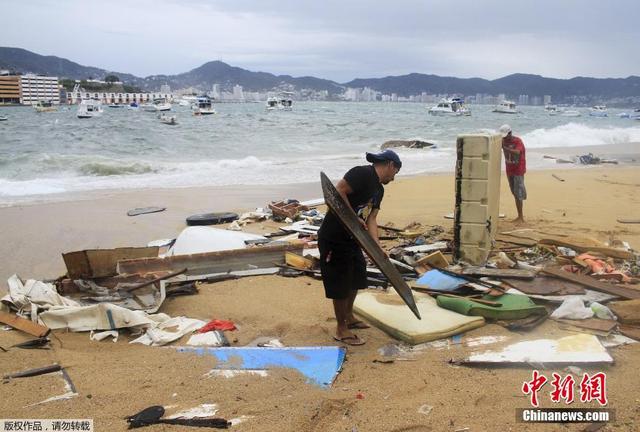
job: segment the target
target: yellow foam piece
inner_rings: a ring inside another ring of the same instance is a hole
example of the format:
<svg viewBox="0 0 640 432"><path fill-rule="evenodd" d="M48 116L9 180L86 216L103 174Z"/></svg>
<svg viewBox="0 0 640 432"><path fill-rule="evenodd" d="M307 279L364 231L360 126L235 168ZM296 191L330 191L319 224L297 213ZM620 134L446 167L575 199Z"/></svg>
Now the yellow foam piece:
<svg viewBox="0 0 640 432"><path fill-rule="evenodd" d="M361 316L370 323L384 331L391 336L410 344L417 344L444 338L483 326L485 323L484 318L480 317L462 315L439 307L434 299L427 294L415 292L413 294L422 320L417 319L394 290L386 291L363 290L358 293L354 305L354 312Z"/></svg>

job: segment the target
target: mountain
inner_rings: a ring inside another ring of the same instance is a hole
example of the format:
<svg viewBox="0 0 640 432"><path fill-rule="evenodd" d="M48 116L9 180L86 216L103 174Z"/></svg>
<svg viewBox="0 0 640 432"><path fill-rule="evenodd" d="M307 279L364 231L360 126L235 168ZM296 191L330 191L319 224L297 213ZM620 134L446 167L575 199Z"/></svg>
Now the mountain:
<svg viewBox="0 0 640 432"><path fill-rule="evenodd" d="M94 67L83 66L79 64L66 59L54 56L43 56L20 48L0 47L0 69L5 69L14 72L20 72L25 73L30 72L43 75L57 76L62 78L85 79L99 79L111 74L117 75L122 80L129 82L134 82L138 78L130 74L104 70Z"/></svg>
<svg viewBox="0 0 640 432"><path fill-rule="evenodd" d="M53 56L44 56L19 48L0 47L0 69L58 76L62 78L83 79L92 78L101 79L110 74L116 75L126 83L147 90L158 90L162 84L169 84L173 89L193 87L208 91L216 83L229 92L234 85L241 85L247 91L310 89L318 91L327 91L332 95L342 94L346 87L362 88L367 87L386 94L395 94L406 97L426 92L430 94L451 94L474 95L478 93L494 95L503 94L516 99L521 94L533 96L550 95L558 103L564 99L575 98L602 100L613 99L621 100L640 97L640 77L632 76L625 78L600 78L577 77L569 79L558 79L519 73L492 80L477 78L461 78L413 73L407 75L353 80L343 84L328 80L312 77L294 77L287 75L276 75L265 72L255 72L232 66L220 61L212 61L185 73L174 75L155 75L143 78L131 74L84 66L65 59Z"/></svg>
<svg viewBox="0 0 640 432"><path fill-rule="evenodd" d="M288 75L281 75L277 76L266 72L253 72L238 67L234 67L220 61L211 61L188 72L172 76L160 75L148 77L144 80L149 88L158 88L163 84L169 84L173 88L196 87L210 89L214 83L218 83L224 88L229 88L236 84L243 86L244 90L251 91L258 91L291 86L298 89L306 88L316 90L327 90L330 94L342 93L343 89L340 85L332 81L311 77L301 77L295 78Z"/></svg>
<svg viewBox="0 0 640 432"><path fill-rule="evenodd" d="M261 91L280 88L284 90L291 88L302 89L325 90L332 94L342 93L343 89L339 84L332 81L311 77L292 77L288 75L276 75L264 72L255 72L232 66L220 61L212 61L190 71L176 75L155 75L144 78L138 77L131 74L84 66L66 59L53 56L43 56L20 48L0 47L0 69L6 69L14 72L42 74L74 79L101 79L110 74L114 74L127 84L134 85L146 90L158 90L162 84L169 84L173 89L191 87L209 90L215 83L220 84L222 88L230 90L232 86L238 84L248 91Z"/></svg>
<svg viewBox="0 0 640 432"><path fill-rule="evenodd" d="M344 84L345 87L368 87L386 94L396 93L400 96L407 96L425 91L431 94L448 94L459 93L465 95L472 95L478 93L497 95L504 94L510 97L516 97L521 94L542 96L551 95L554 100L574 96L591 96L603 98L620 98L636 96L640 96L640 77L632 76L625 78L604 78L606 79L578 77L570 79L557 79L528 74L512 74L492 81L479 78L462 79L458 78L414 73L408 75L366 79L356 79Z"/></svg>

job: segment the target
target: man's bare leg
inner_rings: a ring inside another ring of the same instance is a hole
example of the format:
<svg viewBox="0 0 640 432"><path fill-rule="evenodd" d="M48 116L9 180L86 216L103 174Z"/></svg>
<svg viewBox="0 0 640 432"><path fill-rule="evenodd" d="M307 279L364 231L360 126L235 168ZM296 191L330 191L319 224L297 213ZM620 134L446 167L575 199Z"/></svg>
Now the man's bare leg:
<svg viewBox="0 0 640 432"><path fill-rule="evenodd" d="M518 217L512 221L515 223L524 223L523 212L523 201L518 199L519 198L515 198L515 202L518 215Z"/></svg>
<svg viewBox="0 0 640 432"><path fill-rule="evenodd" d="M350 337L355 336L348 328L348 310L350 299L349 297L345 299L333 299L333 303L335 316L337 321L336 336L338 339L342 339L346 337Z"/></svg>

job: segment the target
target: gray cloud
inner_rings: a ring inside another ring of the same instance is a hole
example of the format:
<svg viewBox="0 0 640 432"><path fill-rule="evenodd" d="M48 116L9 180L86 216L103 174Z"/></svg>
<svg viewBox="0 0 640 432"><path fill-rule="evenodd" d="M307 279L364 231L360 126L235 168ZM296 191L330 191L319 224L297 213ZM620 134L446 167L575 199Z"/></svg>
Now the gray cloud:
<svg viewBox="0 0 640 432"><path fill-rule="evenodd" d="M400 0L392 3L357 0L296 1L292 0L157 0L113 0L107 4L77 0L62 1L34 0L5 5L5 12L20 17L0 27L0 39L5 46L17 46L43 54L57 55L84 64L139 75L182 73L210 60L222 60L236 66L280 74L311 75L343 82L359 77L378 77L416 72L465 77L475 76L492 79L516 72L534 73L561 78L577 76L623 77L640 72L640 59L635 50L640 33L634 21L640 12L640 2L624 0L612 2L567 0L563 1L534 1L472 0L442 1ZM47 31L25 31L25 27Z"/></svg>

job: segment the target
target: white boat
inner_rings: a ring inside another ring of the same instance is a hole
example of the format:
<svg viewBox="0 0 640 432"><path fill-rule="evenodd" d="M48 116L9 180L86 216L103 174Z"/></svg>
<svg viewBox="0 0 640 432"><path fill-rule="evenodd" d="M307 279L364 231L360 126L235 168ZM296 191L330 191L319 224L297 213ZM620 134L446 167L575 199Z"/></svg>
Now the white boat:
<svg viewBox="0 0 640 432"><path fill-rule="evenodd" d="M287 97L281 97L279 101L279 109L287 111L291 111L293 102L291 98Z"/></svg>
<svg viewBox="0 0 640 432"><path fill-rule="evenodd" d="M291 98L287 96L288 92L284 92L282 97L269 97L266 102L266 106L265 107L267 111L280 110L291 111L293 102Z"/></svg>
<svg viewBox="0 0 640 432"><path fill-rule="evenodd" d="M8 117L4 116L0 116L0 121L7 121L8 119Z"/></svg>
<svg viewBox="0 0 640 432"><path fill-rule="evenodd" d="M112 103L107 106L110 108L124 108L125 106L124 104Z"/></svg>
<svg viewBox="0 0 640 432"><path fill-rule="evenodd" d="M49 101L38 100L34 106L36 112L53 112L57 111L57 109L56 105L54 105L52 101L48 100Z"/></svg>
<svg viewBox="0 0 640 432"><path fill-rule="evenodd" d="M505 100L501 102L494 108L493 112L498 113L516 114L518 113L515 102Z"/></svg>
<svg viewBox="0 0 640 432"><path fill-rule="evenodd" d="M169 125L177 125L177 116L173 115L168 115L164 113L161 113L158 117L162 123Z"/></svg>
<svg viewBox="0 0 640 432"><path fill-rule="evenodd" d="M216 114L215 110L212 106L212 102L210 98L206 96L202 96L197 98L197 100L193 103L192 108L194 115L207 115Z"/></svg>
<svg viewBox="0 0 640 432"><path fill-rule="evenodd" d="M565 110L561 112L561 115L565 117L580 117L581 115L581 113L579 111L575 110Z"/></svg>
<svg viewBox="0 0 640 432"><path fill-rule="evenodd" d="M428 112L430 115L443 116L467 116L471 115L471 111L465 106L464 101L460 98L453 98L451 99L443 99L435 106L430 108Z"/></svg>
<svg viewBox="0 0 640 432"><path fill-rule="evenodd" d="M560 111L556 105L552 105L548 104L550 105L545 105L545 107L544 108L548 115L554 116L559 114L561 110Z"/></svg>
<svg viewBox="0 0 640 432"><path fill-rule="evenodd" d="M164 99L155 99L152 103L148 103L141 106L146 111L150 112L154 112L171 111L172 105Z"/></svg>
<svg viewBox="0 0 640 432"><path fill-rule="evenodd" d="M619 113L618 112L617 117L622 118L630 118L631 116L630 114L626 112L621 112L623 113Z"/></svg>
<svg viewBox="0 0 640 432"><path fill-rule="evenodd" d="M77 113L77 117L81 119L93 118L102 115L103 111L100 101L96 100L82 100L78 108Z"/></svg>
<svg viewBox="0 0 640 432"><path fill-rule="evenodd" d="M589 115L595 117L607 117L608 115L606 106L602 105L598 105L600 106L595 106L591 107L589 111Z"/></svg>

